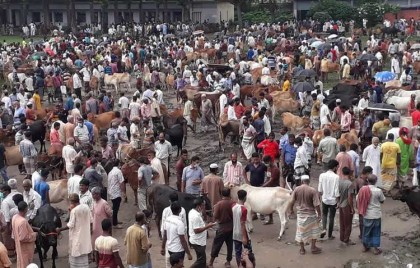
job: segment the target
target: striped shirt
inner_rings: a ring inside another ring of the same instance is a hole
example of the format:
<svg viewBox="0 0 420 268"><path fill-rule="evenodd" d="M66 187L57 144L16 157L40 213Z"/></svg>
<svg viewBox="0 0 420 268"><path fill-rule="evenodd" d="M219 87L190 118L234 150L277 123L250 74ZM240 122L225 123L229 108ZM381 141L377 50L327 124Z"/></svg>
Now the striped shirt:
<svg viewBox="0 0 420 268"><path fill-rule="evenodd" d="M243 176L243 168L241 163L237 161L236 165L233 165L232 161L228 161L224 166L223 177L224 184L228 184L241 185L244 179Z"/></svg>

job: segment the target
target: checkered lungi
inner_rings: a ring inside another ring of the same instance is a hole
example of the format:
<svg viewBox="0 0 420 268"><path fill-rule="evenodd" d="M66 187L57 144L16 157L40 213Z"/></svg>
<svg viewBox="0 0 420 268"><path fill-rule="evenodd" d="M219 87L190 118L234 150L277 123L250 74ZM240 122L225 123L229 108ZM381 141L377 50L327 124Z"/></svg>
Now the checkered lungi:
<svg viewBox="0 0 420 268"><path fill-rule="evenodd" d="M27 174L33 174L31 173L35 172L37 166L37 162L35 157L25 157L24 156L23 161L26 171Z"/></svg>

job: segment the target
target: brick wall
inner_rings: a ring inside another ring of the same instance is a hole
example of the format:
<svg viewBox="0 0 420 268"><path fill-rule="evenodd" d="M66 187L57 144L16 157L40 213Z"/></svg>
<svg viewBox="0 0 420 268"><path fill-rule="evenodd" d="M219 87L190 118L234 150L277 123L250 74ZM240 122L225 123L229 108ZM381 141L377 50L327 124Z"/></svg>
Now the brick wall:
<svg viewBox="0 0 420 268"><path fill-rule="evenodd" d="M406 19L410 19L412 16L415 20L419 20L420 18L420 8L416 10L401 10L397 15L397 19L403 18ZM385 18L391 21L392 22L396 19L395 15L391 13L387 13L386 15L385 13Z"/></svg>

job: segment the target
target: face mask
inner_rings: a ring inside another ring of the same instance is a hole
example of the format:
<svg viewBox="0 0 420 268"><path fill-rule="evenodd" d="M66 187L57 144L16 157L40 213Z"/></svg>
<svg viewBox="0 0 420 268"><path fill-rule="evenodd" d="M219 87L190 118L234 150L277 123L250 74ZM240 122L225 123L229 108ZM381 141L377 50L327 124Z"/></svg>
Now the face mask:
<svg viewBox="0 0 420 268"><path fill-rule="evenodd" d="M294 148L298 148L298 145L296 144L294 144Z"/></svg>

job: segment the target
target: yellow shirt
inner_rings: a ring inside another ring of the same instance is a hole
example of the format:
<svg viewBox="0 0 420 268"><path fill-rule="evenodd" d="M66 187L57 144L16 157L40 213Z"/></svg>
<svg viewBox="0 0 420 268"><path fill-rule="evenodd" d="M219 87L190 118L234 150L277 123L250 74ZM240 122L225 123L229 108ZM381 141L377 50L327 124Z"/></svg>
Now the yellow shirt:
<svg viewBox="0 0 420 268"><path fill-rule="evenodd" d="M137 266L144 265L147 261L148 240L147 235L144 229L139 225L135 223L127 229L125 239L125 244L127 248L127 253L126 260L128 265Z"/></svg>
<svg viewBox="0 0 420 268"><path fill-rule="evenodd" d="M41 110L42 108L40 96L38 94L34 94L33 97L33 99L35 103L35 110Z"/></svg>
<svg viewBox="0 0 420 268"><path fill-rule="evenodd" d="M289 91L290 89L290 84L289 80L285 80L283 84L282 91Z"/></svg>
<svg viewBox="0 0 420 268"><path fill-rule="evenodd" d="M400 146L396 143L387 141L381 145L381 153L383 154L381 167L384 168L396 168L397 159L397 155L401 153Z"/></svg>
<svg viewBox="0 0 420 268"><path fill-rule="evenodd" d="M375 123L374 124L372 128L372 132L374 136L377 136L378 134L379 129L384 127L384 123L383 121L379 121Z"/></svg>

